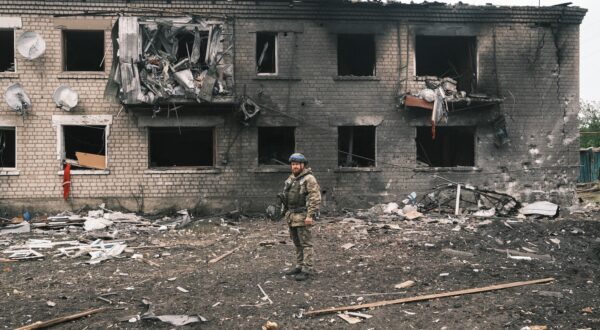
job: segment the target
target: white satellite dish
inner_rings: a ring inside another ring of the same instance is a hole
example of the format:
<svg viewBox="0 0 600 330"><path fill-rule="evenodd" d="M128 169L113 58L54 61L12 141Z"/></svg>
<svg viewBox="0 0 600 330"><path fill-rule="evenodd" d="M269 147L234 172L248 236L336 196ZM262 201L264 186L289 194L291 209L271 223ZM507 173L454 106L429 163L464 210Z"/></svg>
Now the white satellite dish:
<svg viewBox="0 0 600 330"><path fill-rule="evenodd" d="M18 52L24 57L31 60L35 59L39 57L44 54L46 48L46 44L44 40L38 33L31 31L27 31L22 34L17 40L16 45Z"/></svg>
<svg viewBox="0 0 600 330"><path fill-rule="evenodd" d="M59 86L54 92L53 96L53 100L58 108L60 108L65 111L69 111L73 108L78 104L78 93L71 88L67 86Z"/></svg>
<svg viewBox="0 0 600 330"><path fill-rule="evenodd" d="M20 114L25 114L27 110L31 105L31 101L23 88L20 83L14 83L7 88L5 94L5 100L9 106L11 108L16 111Z"/></svg>

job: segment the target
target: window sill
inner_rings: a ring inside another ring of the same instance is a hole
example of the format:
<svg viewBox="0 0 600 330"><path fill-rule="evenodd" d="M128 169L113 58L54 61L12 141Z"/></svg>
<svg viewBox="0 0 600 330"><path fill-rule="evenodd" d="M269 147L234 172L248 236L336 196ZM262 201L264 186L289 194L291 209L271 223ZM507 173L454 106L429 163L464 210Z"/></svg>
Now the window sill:
<svg viewBox="0 0 600 330"><path fill-rule="evenodd" d="M480 172L482 169L478 167L460 166L456 167L417 167L413 170L416 172L463 172L467 173L472 172Z"/></svg>
<svg viewBox="0 0 600 330"><path fill-rule="evenodd" d="M285 81L301 81L302 79L298 77L283 76L271 75L258 75L252 79L255 80L260 80Z"/></svg>
<svg viewBox="0 0 600 330"><path fill-rule="evenodd" d="M18 72L4 71L5 72L0 72L0 79L17 79L19 78L19 74Z"/></svg>
<svg viewBox="0 0 600 330"><path fill-rule="evenodd" d="M20 171L16 169L1 169L0 167L0 176L16 176L20 175Z"/></svg>
<svg viewBox="0 0 600 330"><path fill-rule="evenodd" d="M97 79L101 80L108 79L108 77L105 73L104 71L97 71L99 72L91 71L65 71L60 73L59 73L57 77L59 79Z"/></svg>
<svg viewBox="0 0 600 330"><path fill-rule="evenodd" d="M257 173L291 173L291 170L289 166L281 165L282 166L276 165L265 165L250 169L249 168L248 172Z"/></svg>
<svg viewBox="0 0 600 330"><path fill-rule="evenodd" d="M190 167L186 168L152 168L144 170L144 174L218 174L222 172L221 168L207 167L203 167L193 168Z"/></svg>
<svg viewBox="0 0 600 330"><path fill-rule="evenodd" d="M376 76L334 76L333 79L335 81L381 81L379 80L381 79Z"/></svg>
<svg viewBox="0 0 600 330"><path fill-rule="evenodd" d="M110 174L110 170L71 170L70 173L72 175L108 175ZM56 173L60 176L64 176L64 171L62 170Z"/></svg>
<svg viewBox="0 0 600 330"><path fill-rule="evenodd" d="M382 169L375 167L339 167L333 170L334 173L345 173L364 172L382 172Z"/></svg>

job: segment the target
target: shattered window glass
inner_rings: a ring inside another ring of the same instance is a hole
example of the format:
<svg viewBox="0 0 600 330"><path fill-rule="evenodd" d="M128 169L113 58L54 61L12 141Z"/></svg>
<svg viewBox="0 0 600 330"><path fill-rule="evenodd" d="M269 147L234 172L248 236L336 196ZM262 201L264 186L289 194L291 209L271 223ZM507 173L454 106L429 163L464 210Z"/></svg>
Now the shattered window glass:
<svg viewBox="0 0 600 330"><path fill-rule="evenodd" d="M375 39L373 34L340 34L338 37L337 51L338 67L338 76L376 76L375 67L376 58L375 53Z"/></svg>
<svg viewBox="0 0 600 330"><path fill-rule="evenodd" d="M149 167L166 167L189 166L214 166L214 128L192 127L149 127Z"/></svg>
<svg viewBox="0 0 600 330"><path fill-rule="evenodd" d="M436 126L435 140L432 135L432 130L430 126L424 126L422 127L417 127L417 136L416 140L417 148L417 161L429 166L436 167L475 166L475 127L467 126Z"/></svg>
<svg viewBox="0 0 600 330"><path fill-rule="evenodd" d="M258 143L259 165L287 165L289 156L295 151L295 127L258 127Z"/></svg>
<svg viewBox="0 0 600 330"><path fill-rule="evenodd" d="M338 166L347 167L375 167L376 147L376 126L340 126L338 129Z"/></svg>
<svg viewBox="0 0 600 330"><path fill-rule="evenodd" d="M63 125L64 145L64 156L67 163L71 163L73 165L73 169L82 169L89 170L94 168L78 164L81 160L82 156L99 156L101 158L106 155L106 126L100 125L92 125L88 126L80 125ZM99 162L102 163L99 167L104 167L106 161L102 160Z"/></svg>
<svg viewBox="0 0 600 330"><path fill-rule="evenodd" d="M63 30L63 51L64 71L104 71L105 54L104 51L104 30L95 31Z"/></svg>
<svg viewBox="0 0 600 330"><path fill-rule="evenodd" d="M262 74L260 73L277 74L277 34L269 32L258 32L256 35L256 57L257 73Z"/></svg>
<svg viewBox="0 0 600 330"><path fill-rule="evenodd" d="M152 18L120 17L114 34L113 43L118 51L106 90L108 94L116 93L123 104L158 104L188 102L233 102L233 49L232 34L225 31L223 22L194 17L166 18Z"/></svg>
<svg viewBox="0 0 600 330"><path fill-rule="evenodd" d="M0 127L0 168L12 168L16 167L16 131L14 127Z"/></svg>
<svg viewBox="0 0 600 330"><path fill-rule="evenodd" d="M457 81L457 86L459 91L471 92L475 90L476 82L476 56L476 37L452 36L416 36L416 70L418 76L425 76L448 77Z"/></svg>
<svg viewBox="0 0 600 330"><path fill-rule="evenodd" d="M14 30L10 29L11 30L0 30L0 72L15 72L15 65L14 42Z"/></svg>

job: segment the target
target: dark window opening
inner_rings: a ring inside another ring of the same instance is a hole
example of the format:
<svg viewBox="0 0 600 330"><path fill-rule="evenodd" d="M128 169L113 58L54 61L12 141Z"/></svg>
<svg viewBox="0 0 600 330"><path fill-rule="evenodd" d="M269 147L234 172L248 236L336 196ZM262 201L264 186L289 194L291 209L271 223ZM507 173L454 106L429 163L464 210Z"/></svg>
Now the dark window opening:
<svg viewBox="0 0 600 330"><path fill-rule="evenodd" d="M475 127L462 126L450 126L436 127L436 137L432 140L432 128L428 126L423 127L417 127L417 136L416 140L417 148L417 160L434 167L475 166Z"/></svg>
<svg viewBox="0 0 600 330"><path fill-rule="evenodd" d="M436 36L416 36L416 68L418 76L426 76L449 77L457 81L457 87L459 91L474 92L476 85L476 37Z"/></svg>
<svg viewBox="0 0 600 330"><path fill-rule="evenodd" d="M375 166L375 158L376 142L375 126L340 126L338 129L338 165L345 167L371 167Z"/></svg>
<svg viewBox="0 0 600 330"><path fill-rule="evenodd" d="M289 157L295 150L295 134L294 127L258 127L258 143L259 165L287 165Z"/></svg>
<svg viewBox="0 0 600 330"><path fill-rule="evenodd" d="M201 68L207 68L206 63L206 54L208 42L208 31L198 31L196 32L188 30L184 30L179 34L177 36L178 40L177 47L177 57L176 62L180 62L181 60L189 58L193 60L194 56L193 51L196 38L198 38L199 49L196 51L199 53L199 57L198 62L201 66Z"/></svg>
<svg viewBox="0 0 600 330"><path fill-rule="evenodd" d="M214 166L214 128L186 127L149 127L149 167L205 166Z"/></svg>
<svg viewBox="0 0 600 330"><path fill-rule="evenodd" d="M272 74L277 73L277 66L276 33L266 32L260 32L256 34L256 57L257 73L270 73Z"/></svg>
<svg viewBox="0 0 600 330"><path fill-rule="evenodd" d="M63 41L64 71L104 71L104 31L91 31L63 30Z"/></svg>
<svg viewBox="0 0 600 330"><path fill-rule="evenodd" d="M99 126L63 126L64 144L65 157L67 160L76 161L78 160L76 153L80 152L97 155L106 156L106 126L97 125ZM72 166L73 169L83 169L90 170L91 168L86 167Z"/></svg>
<svg viewBox="0 0 600 330"><path fill-rule="evenodd" d="M0 72L15 72L15 65L14 42L14 30L0 30Z"/></svg>
<svg viewBox="0 0 600 330"><path fill-rule="evenodd" d="M338 64L338 76L375 76L375 64L376 60L375 51L375 40L374 35L368 34L340 34L338 37L337 54Z"/></svg>
<svg viewBox="0 0 600 330"><path fill-rule="evenodd" d="M16 132L15 128L11 127L0 127L0 168L16 168Z"/></svg>

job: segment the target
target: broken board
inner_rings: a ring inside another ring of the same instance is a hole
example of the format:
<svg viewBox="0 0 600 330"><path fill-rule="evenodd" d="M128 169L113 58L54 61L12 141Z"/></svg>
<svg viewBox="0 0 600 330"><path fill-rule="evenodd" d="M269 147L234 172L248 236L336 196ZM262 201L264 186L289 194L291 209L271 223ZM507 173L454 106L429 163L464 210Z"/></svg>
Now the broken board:
<svg viewBox="0 0 600 330"><path fill-rule="evenodd" d="M106 169L106 157L103 155L99 155L81 152L76 152L76 156L79 164L79 166L97 169L103 170Z"/></svg>

